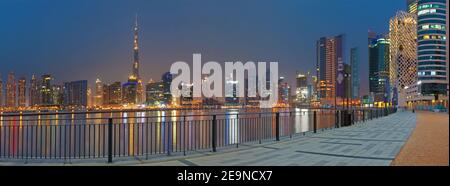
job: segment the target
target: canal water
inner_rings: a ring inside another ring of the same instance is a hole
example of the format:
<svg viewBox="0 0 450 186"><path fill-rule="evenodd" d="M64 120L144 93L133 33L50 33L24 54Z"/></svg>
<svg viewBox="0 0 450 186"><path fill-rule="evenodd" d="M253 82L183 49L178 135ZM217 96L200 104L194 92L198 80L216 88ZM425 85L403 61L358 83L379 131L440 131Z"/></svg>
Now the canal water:
<svg viewBox="0 0 450 186"><path fill-rule="evenodd" d="M108 123L112 121L112 150L114 156L146 156L154 154L184 153L189 151L208 150L212 149L215 135L215 143L218 148L229 146L238 146L243 143L260 142L268 140L275 140L278 131L280 137L287 137L313 130L314 124L314 111L316 115L317 129L328 128L335 126L335 115L333 110L288 109L280 110L253 110L226 109L222 110L162 111L130 112L67 114L10 116L0 116L0 158L49 158L53 159L72 158L105 158L108 154ZM278 119L279 130L276 129ZM278 118L276 112L280 112Z"/></svg>

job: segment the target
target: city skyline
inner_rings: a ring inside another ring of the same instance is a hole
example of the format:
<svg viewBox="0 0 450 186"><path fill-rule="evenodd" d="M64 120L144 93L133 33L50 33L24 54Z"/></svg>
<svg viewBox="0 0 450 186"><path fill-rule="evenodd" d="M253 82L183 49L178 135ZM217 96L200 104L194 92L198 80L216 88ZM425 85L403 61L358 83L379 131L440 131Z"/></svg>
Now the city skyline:
<svg viewBox="0 0 450 186"><path fill-rule="evenodd" d="M2 38L13 30L20 31L24 37L5 38L5 45L0 45L0 56L3 62L0 71L3 81L10 71L15 71L17 78L25 76L29 83L32 74L39 76L48 73L55 77L55 82L60 83L83 79L87 79L92 89L96 78L108 83L119 81L124 82L129 75L129 65L132 60L132 34L131 30L135 22L134 16L139 13L141 70L144 83L151 79L159 79L162 73L168 70L171 63L180 60L190 61L193 52L201 52L208 59L238 60L251 59L258 60L263 59L279 61L282 74L291 86L295 84L296 71L306 72L315 70L315 41L320 37L342 33L347 34L344 53L345 63L349 63L349 48L354 47L364 49L366 44L360 36L365 37L369 28L381 32L387 32L386 23L396 10L405 9L404 0L389 3L395 3L387 13L379 13L378 24L364 23L346 13L336 18L338 23L334 24L323 18L334 17L326 15L337 14L339 9L329 12L325 11L335 4L340 8L363 5L353 1L345 1L340 4L331 1L325 5L320 3L324 16L305 21L305 14L318 12L304 11L305 7L315 7L316 3L307 1L283 3L270 9L271 2L257 3L261 10L274 10L273 16L259 14L251 16L238 12L255 3L242 3L238 6L237 15L230 15L223 11L218 12L208 19L195 14L190 19L180 20L182 16L196 9L195 2L185 6L169 3L154 3L154 6L145 6L153 3L135 1L129 2L125 11L108 19L107 16L122 3L118 2L113 3L100 12L95 11L101 3L97 2L77 4L85 14L78 20L74 19L74 11L62 12L71 2L48 5L44 2L35 3L41 6L53 6L55 10L45 13L35 10L30 13L27 7L22 7L20 2L2 2L3 7L19 8L13 13L5 9L2 14L18 15L10 28L0 33ZM140 6L151 9L156 7L167 8L168 4L174 9L179 11L170 16L160 11L160 16L151 16L155 14L142 8L133 8L129 6ZM361 50L360 74L367 74L367 51ZM37 14L38 27L31 30L20 22L28 22L32 14ZM286 29L286 36L274 33L278 29L265 26L264 21ZM336 27L336 31L321 29L314 19L321 21ZM366 78L361 78L361 95L367 94L368 90ZM255 35L245 40L237 42L251 33L251 26L261 29ZM217 5L202 2L208 14L215 10ZM214 38L225 33L229 40ZM233 34L228 27L238 29L240 34ZM242 26L247 21L254 21L250 26ZM227 21L224 27L216 24L222 21ZM59 42L68 42L67 46L56 45ZM193 24L192 28L186 29L184 24ZM92 21L85 20L89 15L94 16ZM26 51L28 55L19 55L15 53ZM67 26L81 32L68 31ZM221 2L225 7L233 3ZM267 38L268 34L274 34L272 39ZM106 41L111 37L117 37L118 39ZM294 6L284 12L286 6ZM347 26L353 23L359 23L352 27ZM12 20L1 20L6 24ZM105 32L105 28L109 28L113 31ZM59 16L54 18L49 15L56 14ZM363 8L357 12L364 14ZM238 17L240 21L230 21ZM107 44L111 48L101 48ZM61 25L55 28L52 23ZM236 43L231 47L230 41ZM258 11L250 9L250 13ZM358 24L366 25L359 28ZM215 25L218 28L208 28ZM316 33L310 33L313 31L320 30ZM87 5L94 5L92 9ZM90 68L83 68L88 64ZM293 45L292 41L299 42ZM49 33L41 31L46 29ZM30 46L24 46L26 42Z"/></svg>

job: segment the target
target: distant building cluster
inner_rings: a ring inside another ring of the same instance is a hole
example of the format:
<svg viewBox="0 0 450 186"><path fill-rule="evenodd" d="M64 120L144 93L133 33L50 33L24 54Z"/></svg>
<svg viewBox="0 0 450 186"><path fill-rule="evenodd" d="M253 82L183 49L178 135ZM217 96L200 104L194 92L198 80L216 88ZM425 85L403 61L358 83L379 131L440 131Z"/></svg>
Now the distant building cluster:
<svg viewBox="0 0 450 186"><path fill-rule="evenodd" d="M369 32L369 83L370 95L365 96L368 100L367 104L375 106L393 105L403 107L409 107L448 108L448 71L447 26L448 24L446 0L407 0L407 11L399 11L390 19L389 26L389 33L377 35L373 32Z"/></svg>
<svg viewBox="0 0 450 186"><path fill-rule="evenodd" d="M425 106L430 107L448 107L448 73L449 68L448 55L447 29L448 21L447 15L448 2L444 0L407 0L407 11L400 10L389 20L389 32L381 34L372 31L368 31L368 59L362 61L359 56L360 49L352 46L348 52L345 47L345 34L319 38L316 43L316 65L315 74L309 71L296 73L296 86L292 90L285 77L279 77L278 84L278 107L324 107L331 108L355 106L380 107L390 106L409 107ZM260 95L253 97L248 96L248 81L257 82L257 79L247 79L243 82L234 81L233 75L225 77L225 86L227 90L222 98L199 98L193 97L193 90L194 84L181 83L178 88L184 93L179 97L172 97L170 89L173 75L168 72L164 73L160 80L144 82L141 77L139 71L140 62L139 51L138 23L136 17L136 22L133 28L133 61L131 74L126 82L122 83L118 81L109 84L97 79L93 90L89 89L87 80L68 82L58 85L53 83L53 77L49 74L45 74L39 77L33 75L28 83L25 77L16 78L14 72L9 73L5 82L0 78L0 108L12 109L41 108L117 108L142 106L159 108L176 107L259 107ZM360 78L369 78L369 95L361 95ZM369 62L369 73L364 77L360 75L360 62ZM273 88L275 84L269 84L270 71L266 73L266 88ZM245 93L243 98L238 96L238 92L244 86ZM350 59L345 59L347 52ZM204 82L208 77L202 77Z"/></svg>

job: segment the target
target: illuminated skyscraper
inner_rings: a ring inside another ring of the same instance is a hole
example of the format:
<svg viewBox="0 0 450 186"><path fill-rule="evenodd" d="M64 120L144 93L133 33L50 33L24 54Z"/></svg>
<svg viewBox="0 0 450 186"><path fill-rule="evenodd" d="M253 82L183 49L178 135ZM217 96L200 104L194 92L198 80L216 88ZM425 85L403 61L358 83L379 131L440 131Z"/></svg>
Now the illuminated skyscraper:
<svg viewBox="0 0 450 186"><path fill-rule="evenodd" d="M358 48L351 48L350 52L350 56L351 74L352 75L351 77L352 83L351 81L352 87L352 91L351 96L353 99L357 99L361 96L359 94L360 88L359 69L359 53Z"/></svg>
<svg viewBox="0 0 450 186"><path fill-rule="evenodd" d="M42 76L42 82L40 86L40 105L48 106L53 104L52 95L52 90L51 83L52 79L51 75L47 74L43 75Z"/></svg>
<svg viewBox="0 0 450 186"><path fill-rule="evenodd" d="M6 97L5 101L6 103L6 107L16 107L17 100L16 85L14 72L10 72L8 75L8 79L6 87Z"/></svg>
<svg viewBox="0 0 450 186"><path fill-rule="evenodd" d="M137 93L138 83L137 79L133 79L133 77L130 77L126 83L122 85L122 101L125 105L126 104L132 105L137 103Z"/></svg>
<svg viewBox="0 0 450 186"><path fill-rule="evenodd" d="M54 105L58 106L63 105L64 101L64 87L60 85L52 85L52 92L51 90L52 96L52 105Z"/></svg>
<svg viewBox="0 0 450 186"><path fill-rule="evenodd" d="M1 73L0 75L0 109L3 105L3 82L1 77Z"/></svg>
<svg viewBox="0 0 450 186"><path fill-rule="evenodd" d="M173 78L173 74L169 73L171 72L167 72L162 75L162 79L164 90L164 104L169 105L173 104L172 103L172 99L173 99L170 89L171 83Z"/></svg>
<svg viewBox="0 0 450 186"><path fill-rule="evenodd" d="M102 90L103 92L102 98L103 96L103 101L102 105L111 106L117 106L121 104L122 102L122 89L121 82L115 82L111 84L103 84Z"/></svg>
<svg viewBox="0 0 450 186"><path fill-rule="evenodd" d="M417 14L418 4L418 0L406 0L407 4L407 9L408 13L415 14Z"/></svg>
<svg viewBox="0 0 450 186"><path fill-rule="evenodd" d="M97 78L95 84L95 92L94 101L94 105L99 106L101 106L103 103L103 85L100 79Z"/></svg>
<svg viewBox="0 0 450 186"><path fill-rule="evenodd" d="M420 86L420 93L425 96L431 96L433 100L440 96L444 96L441 98L437 98L442 101L447 93L448 83L448 48L446 48L447 42L447 31L448 27L446 25L448 13L447 10L446 0L419 0L418 5L418 49L417 53L418 57L418 79ZM433 101L429 99L425 101ZM448 96L445 100L448 101Z"/></svg>
<svg viewBox="0 0 450 186"><path fill-rule="evenodd" d="M35 79L35 75L32 75L32 78L30 83L29 92L29 106L36 106L40 104L40 91L39 84L36 78Z"/></svg>
<svg viewBox="0 0 450 186"><path fill-rule="evenodd" d="M390 59L391 59L389 67L390 85L391 88L390 93L392 94L393 104L401 106L405 106L406 100L405 87L411 85L416 82L417 78L417 15L402 11L398 11L395 16L390 19L390 31L389 35L390 39Z"/></svg>
<svg viewBox="0 0 450 186"><path fill-rule="evenodd" d="M164 104L164 82L149 82L146 86L146 104L150 106L160 106Z"/></svg>
<svg viewBox="0 0 450 186"><path fill-rule="evenodd" d="M87 81L85 80L80 80L82 81L78 81L68 82L64 83L64 100L63 102L65 106L81 107L82 108L87 106Z"/></svg>
<svg viewBox="0 0 450 186"><path fill-rule="evenodd" d="M139 42L138 31L139 31L137 15L136 17L135 24L133 30L134 30L133 45L133 60L132 73L129 77L128 82L124 84L123 89L123 99L124 103L131 104L140 104L144 102L144 96L145 98L143 84L139 74L139 67L140 63L139 54Z"/></svg>
<svg viewBox="0 0 450 186"><path fill-rule="evenodd" d="M369 91L373 98L374 102L386 102L390 101L388 91L389 93L389 69L390 55L389 51L390 41L385 37L381 35L378 35L373 32L369 32L368 36L369 56Z"/></svg>
<svg viewBox="0 0 450 186"><path fill-rule="evenodd" d="M23 77L18 80L18 106L21 107L26 107L26 81L25 77Z"/></svg>
<svg viewBox="0 0 450 186"><path fill-rule="evenodd" d="M344 36L342 35L332 37L325 37L321 38L317 43L317 56L318 76L319 86L318 84L319 97L323 105L324 104L334 105L335 97L344 97L343 76L343 63L343 44Z"/></svg>
<svg viewBox="0 0 450 186"><path fill-rule="evenodd" d="M307 75L298 73L296 79L296 101L299 105L303 106L307 106L309 103L309 97L310 97L308 89L308 77Z"/></svg>
<svg viewBox="0 0 450 186"><path fill-rule="evenodd" d="M138 79L140 78L139 73L139 51L138 34L139 29L138 24L138 20L136 15L136 18L134 27L133 31L134 30L133 48L133 66L132 75Z"/></svg>

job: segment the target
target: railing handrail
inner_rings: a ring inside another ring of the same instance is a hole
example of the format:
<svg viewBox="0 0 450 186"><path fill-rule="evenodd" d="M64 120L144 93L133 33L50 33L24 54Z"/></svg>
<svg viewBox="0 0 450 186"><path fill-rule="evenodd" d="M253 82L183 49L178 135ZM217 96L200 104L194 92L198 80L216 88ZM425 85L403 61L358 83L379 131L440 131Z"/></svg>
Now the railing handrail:
<svg viewBox="0 0 450 186"><path fill-rule="evenodd" d="M299 112L294 110L295 111L287 111L257 112L233 113L225 113L203 114L193 114L185 115L182 113L179 115L173 116L169 115L165 116L129 116L123 117L125 116L115 117L109 117L75 118L77 117L71 118L46 118L24 119L1 119L0 121L6 122L15 121L21 121L25 122L30 121L38 121L36 120L44 121L67 120L106 120L110 118L115 120L120 119L136 119L143 118L141 119L160 118L167 118L202 117L212 117L213 115L220 116L250 115L261 114L273 114L280 113L282 114ZM19 117L40 116L63 115L71 115L76 113L47 113L43 114L34 114L26 115L28 114L16 115L0 115L0 117ZM326 111L345 110L349 110L345 108L340 108L336 109L332 108L331 109L327 108L309 108L309 111L317 111L317 110L321 111L326 110ZM369 110L382 109L380 108L355 108L348 108L354 110ZM78 112L77 115L84 114L97 114L99 113L85 112ZM111 112L101 112L104 113L113 113ZM296 109L294 108L285 108L288 109ZM123 112L129 112L127 111L120 111ZM138 112L136 111L130 111L133 112Z"/></svg>

